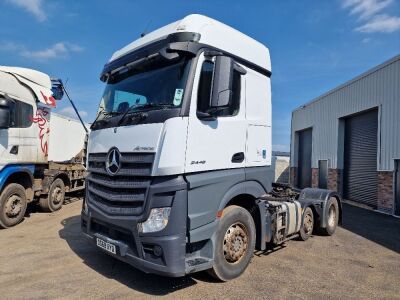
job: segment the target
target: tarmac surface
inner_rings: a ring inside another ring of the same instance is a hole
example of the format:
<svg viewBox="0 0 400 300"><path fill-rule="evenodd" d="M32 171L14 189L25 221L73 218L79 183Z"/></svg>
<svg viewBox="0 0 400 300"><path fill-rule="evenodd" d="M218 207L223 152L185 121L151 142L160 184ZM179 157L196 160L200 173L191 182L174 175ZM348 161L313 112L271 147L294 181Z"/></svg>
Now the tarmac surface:
<svg viewBox="0 0 400 300"><path fill-rule="evenodd" d="M400 299L400 219L384 215L358 207L344 205L344 221L333 237L315 236L304 242L294 240L287 242L285 246L263 253L256 253L248 269L240 278L226 283L215 282L203 273L181 278L167 278L143 273L103 253L84 239L80 232L80 219L81 201L74 201L64 206L62 210L52 214L36 212L31 212L21 224L8 230L0 230L0 299L136 299L160 297L179 299L366 299Z"/></svg>

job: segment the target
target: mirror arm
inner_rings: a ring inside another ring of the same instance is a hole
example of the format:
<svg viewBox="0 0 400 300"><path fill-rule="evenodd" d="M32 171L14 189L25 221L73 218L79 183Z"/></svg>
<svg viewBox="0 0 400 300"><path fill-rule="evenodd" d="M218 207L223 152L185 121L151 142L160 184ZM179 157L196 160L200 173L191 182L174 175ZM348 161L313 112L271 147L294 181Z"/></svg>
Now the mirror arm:
<svg viewBox="0 0 400 300"><path fill-rule="evenodd" d="M212 121L216 120L216 117L209 113L205 112L197 111L196 113L197 117L201 120L210 121Z"/></svg>
<svg viewBox="0 0 400 300"><path fill-rule="evenodd" d="M208 50L204 52L204 56L208 58L214 57L217 56L222 56L223 54L222 52L213 50Z"/></svg>
<svg viewBox="0 0 400 300"><path fill-rule="evenodd" d="M239 72L240 75L245 75L247 72L243 67L236 63L234 63L234 66L233 66L235 70Z"/></svg>

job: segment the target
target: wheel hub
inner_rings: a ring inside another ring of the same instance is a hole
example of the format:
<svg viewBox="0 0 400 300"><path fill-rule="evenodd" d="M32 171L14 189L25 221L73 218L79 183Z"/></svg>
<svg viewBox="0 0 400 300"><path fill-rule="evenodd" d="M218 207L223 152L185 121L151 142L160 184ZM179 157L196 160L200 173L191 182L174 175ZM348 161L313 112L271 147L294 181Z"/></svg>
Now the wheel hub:
<svg viewBox="0 0 400 300"><path fill-rule="evenodd" d="M62 189L60 187L56 187L53 191L52 196L52 202L55 204L59 204L62 200Z"/></svg>
<svg viewBox="0 0 400 300"><path fill-rule="evenodd" d="M243 224L239 223L235 223L229 227L225 235L224 240L223 248L225 259L230 263L236 263L242 259L245 254L248 247L248 235L246 230Z"/></svg>
<svg viewBox="0 0 400 300"><path fill-rule="evenodd" d="M330 227L331 227L335 226L336 218L336 211L334 205L331 205L329 209L328 219L328 223Z"/></svg>
<svg viewBox="0 0 400 300"><path fill-rule="evenodd" d="M310 215L308 214L307 214L304 219L304 229L306 234L308 234L312 231L313 227L313 221Z"/></svg>
<svg viewBox="0 0 400 300"><path fill-rule="evenodd" d="M13 218L17 216L21 213L22 209L22 199L17 195L12 195L7 201L5 205L5 212L7 217L9 218Z"/></svg>

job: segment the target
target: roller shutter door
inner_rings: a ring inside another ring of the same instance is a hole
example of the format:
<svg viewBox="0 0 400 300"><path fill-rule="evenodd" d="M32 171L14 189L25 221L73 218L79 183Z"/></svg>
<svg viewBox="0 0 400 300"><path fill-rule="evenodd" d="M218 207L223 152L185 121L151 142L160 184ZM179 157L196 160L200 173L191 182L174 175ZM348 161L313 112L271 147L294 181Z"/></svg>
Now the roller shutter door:
<svg viewBox="0 0 400 300"><path fill-rule="evenodd" d="M378 176L377 175L377 157L378 111L374 110L362 114L347 118L345 122L344 173L344 177L343 192L346 199L368 205L375 208L377 207Z"/></svg>
<svg viewBox="0 0 400 300"><path fill-rule="evenodd" d="M311 187L311 176L312 170L311 171L312 148L312 129L308 129L303 131L298 132L299 141L298 154L298 187L301 188Z"/></svg>

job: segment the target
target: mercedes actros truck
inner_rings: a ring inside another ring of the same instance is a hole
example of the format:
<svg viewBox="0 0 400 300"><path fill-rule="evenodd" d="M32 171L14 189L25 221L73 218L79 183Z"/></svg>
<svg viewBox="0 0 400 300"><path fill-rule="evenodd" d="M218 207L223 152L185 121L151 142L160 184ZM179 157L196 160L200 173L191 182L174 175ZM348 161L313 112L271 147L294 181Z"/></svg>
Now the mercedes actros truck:
<svg viewBox="0 0 400 300"><path fill-rule="evenodd" d="M75 156L84 149L86 133L81 124L70 118L55 114L51 111L56 107L56 101L61 99L65 91L61 81L51 79L48 75L38 71L24 68L0 66L0 228L8 228L19 224L24 218L28 203L35 202L45 211L52 212L60 209L64 201L65 193L84 189L85 184L83 160Z"/></svg>
<svg viewBox="0 0 400 300"><path fill-rule="evenodd" d="M143 36L115 53L104 67L100 78L106 85L88 142L88 171L86 195L82 210L81 226L85 236L103 251L146 272L176 277L205 270L223 282L237 277L247 268L255 249L265 250L268 243L279 244L293 238L307 239L315 229L327 235L333 234L341 218L341 199L335 192L310 188L302 190L272 183L271 164L271 67L269 49L262 44L232 28L217 21L201 15L191 15Z"/></svg>

